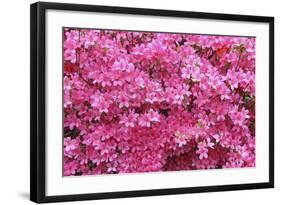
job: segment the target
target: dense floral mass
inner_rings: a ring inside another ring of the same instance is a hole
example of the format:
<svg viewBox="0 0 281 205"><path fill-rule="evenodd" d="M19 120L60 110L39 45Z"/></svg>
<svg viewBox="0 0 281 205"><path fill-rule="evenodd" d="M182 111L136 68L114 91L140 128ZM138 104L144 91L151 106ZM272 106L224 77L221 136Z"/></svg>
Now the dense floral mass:
<svg viewBox="0 0 281 205"><path fill-rule="evenodd" d="M64 140L64 175L87 175L163 171L255 167L255 38L251 37L216 36L209 35L160 33L81 29L65 28L64 33Z"/></svg>

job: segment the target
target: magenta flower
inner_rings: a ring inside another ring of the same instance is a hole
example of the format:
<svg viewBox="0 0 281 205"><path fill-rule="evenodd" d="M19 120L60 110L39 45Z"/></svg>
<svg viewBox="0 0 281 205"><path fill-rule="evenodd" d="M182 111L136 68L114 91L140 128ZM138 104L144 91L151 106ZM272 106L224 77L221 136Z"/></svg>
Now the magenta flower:
<svg viewBox="0 0 281 205"><path fill-rule="evenodd" d="M132 63L128 63L128 61L123 59L119 60L121 61L115 61L115 62L112 67L113 70L120 71L125 71L130 72L134 70L134 65Z"/></svg>
<svg viewBox="0 0 281 205"><path fill-rule="evenodd" d="M197 146L197 149L196 154L200 155L199 156L199 158L200 160L204 158L208 158L208 147L205 141L203 142L199 142Z"/></svg>
<svg viewBox="0 0 281 205"><path fill-rule="evenodd" d="M126 115L121 118L120 123L121 124L123 124L127 127L135 127L136 121L137 123L138 114L136 114L132 112L130 114L129 113L127 117Z"/></svg>
<svg viewBox="0 0 281 205"><path fill-rule="evenodd" d="M243 126L243 124L249 117L248 113L250 112L243 107L242 110L238 111L238 106L234 106L232 110L229 113L229 115L232 120L235 126L236 125Z"/></svg>
<svg viewBox="0 0 281 205"><path fill-rule="evenodd" d="M142 114L139 118L139 122L138 120L140 126L145 127L150 127L151 125L151 120L149 115L145 114L143 116Z"/></svg>

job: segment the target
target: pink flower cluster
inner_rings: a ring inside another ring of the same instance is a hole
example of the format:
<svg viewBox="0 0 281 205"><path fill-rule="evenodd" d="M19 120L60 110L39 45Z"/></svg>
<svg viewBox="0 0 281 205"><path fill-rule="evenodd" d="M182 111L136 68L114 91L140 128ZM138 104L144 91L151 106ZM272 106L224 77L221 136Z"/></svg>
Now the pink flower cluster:
<svg viewBox="0 0 281 205"><path fill-rule="evenodd" d="M206 35L100 30L65 28L64 33L64 176L75 175L87 175L161 171L255 167L255 37L218 36Z"/></svg>

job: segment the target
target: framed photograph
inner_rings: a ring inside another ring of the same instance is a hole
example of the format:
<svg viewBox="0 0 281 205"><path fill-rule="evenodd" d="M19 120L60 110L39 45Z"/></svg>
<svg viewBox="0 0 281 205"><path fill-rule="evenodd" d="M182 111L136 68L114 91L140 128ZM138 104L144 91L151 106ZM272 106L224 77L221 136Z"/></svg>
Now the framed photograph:
<svg viewBox="0 0 281 205"><path fill-rule="evenodd" d="M40 2L31 5L31 122L30 126L31 136L30 199L36 203L82 200L192 193L267 188L274 188L274 17L225 14L88 5Z"/></svg>

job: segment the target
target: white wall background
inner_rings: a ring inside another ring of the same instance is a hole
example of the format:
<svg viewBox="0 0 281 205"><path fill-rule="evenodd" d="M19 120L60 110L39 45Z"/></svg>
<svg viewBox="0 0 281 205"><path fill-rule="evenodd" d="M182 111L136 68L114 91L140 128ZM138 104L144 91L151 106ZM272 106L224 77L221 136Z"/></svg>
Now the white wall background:
<svg viewBox="0 0 281 205"><path fill-rule="evenodd" d="M0 204L33 204L29 200L29 4L35 1L10 0L1 2L0 11L0 119ZM82 1L74 0L60 0L60 2L94 4L120 6L139 7L180 10L256 15L267 15L275 17L275 91L275 165L276 189L270 189L241 191L168 196L164 196L120 199L104 200L97 201L71 202L66 204L120 204L192 204L200 205L201 204L243 204L247 203L258 204L274 203L276 201L280 201L281 189L281 166L280 159L281 149L277 149L281 144L280 136L281 132L281 126L277 126L281 119L281 110L279 106L281 102L281 96L279 90L281 87L280 72L281 61L278 57L280 53L281 19L280 7L277 0L195 0L191 1L185 0L117 0L86 0Z"/></svg>

